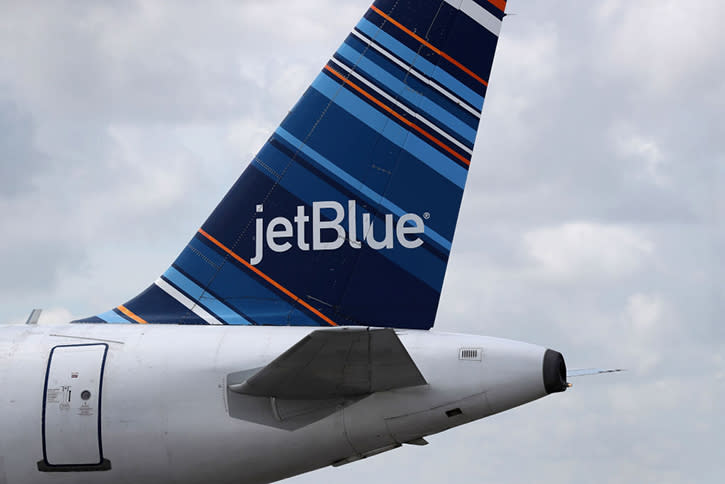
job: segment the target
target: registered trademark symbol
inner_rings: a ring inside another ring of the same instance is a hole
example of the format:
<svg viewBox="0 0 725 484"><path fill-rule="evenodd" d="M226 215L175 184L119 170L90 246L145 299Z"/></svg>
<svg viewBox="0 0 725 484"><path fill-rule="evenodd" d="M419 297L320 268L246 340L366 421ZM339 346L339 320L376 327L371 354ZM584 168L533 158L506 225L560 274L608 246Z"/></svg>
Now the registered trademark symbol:
<svg viewBox="0 0 725 484"><path fill-rule="evenodd" d="M425 212L423 215L424 219L429 220L431 216L429 212Z"/></svg>

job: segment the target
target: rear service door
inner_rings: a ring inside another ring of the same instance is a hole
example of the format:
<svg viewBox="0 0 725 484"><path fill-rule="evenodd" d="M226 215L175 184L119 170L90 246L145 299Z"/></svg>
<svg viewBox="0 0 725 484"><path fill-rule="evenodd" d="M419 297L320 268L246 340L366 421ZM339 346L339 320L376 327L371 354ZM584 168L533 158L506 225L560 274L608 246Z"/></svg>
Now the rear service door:
<svg viewBox="0 0 725 484"><path fill-rule="evenodd" d="M43 460L38 463L39 470L45 472L101 471L110 469L110 462L104 458L101 435L101 401L104 369L108 348L106 344L56 346L51 350L46 376L43 405Z"/></svg>

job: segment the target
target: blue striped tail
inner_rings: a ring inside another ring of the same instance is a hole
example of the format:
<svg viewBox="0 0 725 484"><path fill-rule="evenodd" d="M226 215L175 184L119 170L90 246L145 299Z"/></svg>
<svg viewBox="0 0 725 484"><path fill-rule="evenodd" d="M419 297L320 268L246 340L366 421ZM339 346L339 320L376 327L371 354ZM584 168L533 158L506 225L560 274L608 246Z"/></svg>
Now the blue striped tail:
<svg viewBox="0 0 725 484"><path fill-rule="evenodd" d="M426 329L433 327L505 8L504 0L376 0L170 268L146 290L118 308L78 322L332 326L355 325Z"/></svg>

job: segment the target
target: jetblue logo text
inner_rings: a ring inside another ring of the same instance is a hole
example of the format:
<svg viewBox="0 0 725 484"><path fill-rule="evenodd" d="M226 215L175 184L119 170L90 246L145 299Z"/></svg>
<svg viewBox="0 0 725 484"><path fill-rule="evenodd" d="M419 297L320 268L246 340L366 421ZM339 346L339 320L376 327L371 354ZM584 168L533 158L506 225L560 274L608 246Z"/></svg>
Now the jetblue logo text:
<svg viewBox="0 0 725 484"><path fill-rule="evenodd" d="M399 245L407 249L414 249L421 246L424 242L417 236L424 233L424 221L419 215L409 213L401 216L395 225L393 214L386 214L384 236L381 240L376 240L373 228L374 224L371 213L362 213L362 226L363 240L357 240L357 216L356 201L348 201L347 212L342 204L334 201L313 202L311 216L307 214L305 205L296 207L296 215L291 219L284 217L276 217L268 222L265 229L263 214L264 206L259 204L256 209L259 216L256 220L256 231L255 254L250 263L257 266L263 259L265 246L274 252L281 253L289 251L295 243L300 250L305 251L337 250L347 242L353 249L360 249L364 243L371 248L377 250L394 248L396 239ZM312 240L306 240L306 226L311 222ZM323 242L323 232L326 232L324 239L332 241Z"/></svg>

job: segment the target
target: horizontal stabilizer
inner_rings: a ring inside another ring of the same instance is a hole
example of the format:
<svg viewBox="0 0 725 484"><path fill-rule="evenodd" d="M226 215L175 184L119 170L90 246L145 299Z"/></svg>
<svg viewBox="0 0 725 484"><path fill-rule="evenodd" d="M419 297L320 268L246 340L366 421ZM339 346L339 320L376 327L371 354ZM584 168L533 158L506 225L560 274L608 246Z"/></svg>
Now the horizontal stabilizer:
<svg viewBox="0 0 725 484"><path fill-rule="evenodd" d="M33 309L30 314L26 322L27 325L37 325L39 321L40 317L42 313L42 309Z"/></svg>
<svg viewBox="0 0 725 484"><path fill-rule="evenodd" d="M242 394L289 399L311 399L315 400L345 397L355 397L398 388L422 385L427 383L393 329L343 328L330 330L318 330L313 332L244 382L229 386L230 390Z"/></svg>
<svg viewBox="0 0 725 484"><path fill-rule="evenodd" d="M571 370L567 371L567 378L583 376L598 375L598 374L615 373L625 371L624 369L603 369L592 368L588 369L579 369Z"/></svg>

